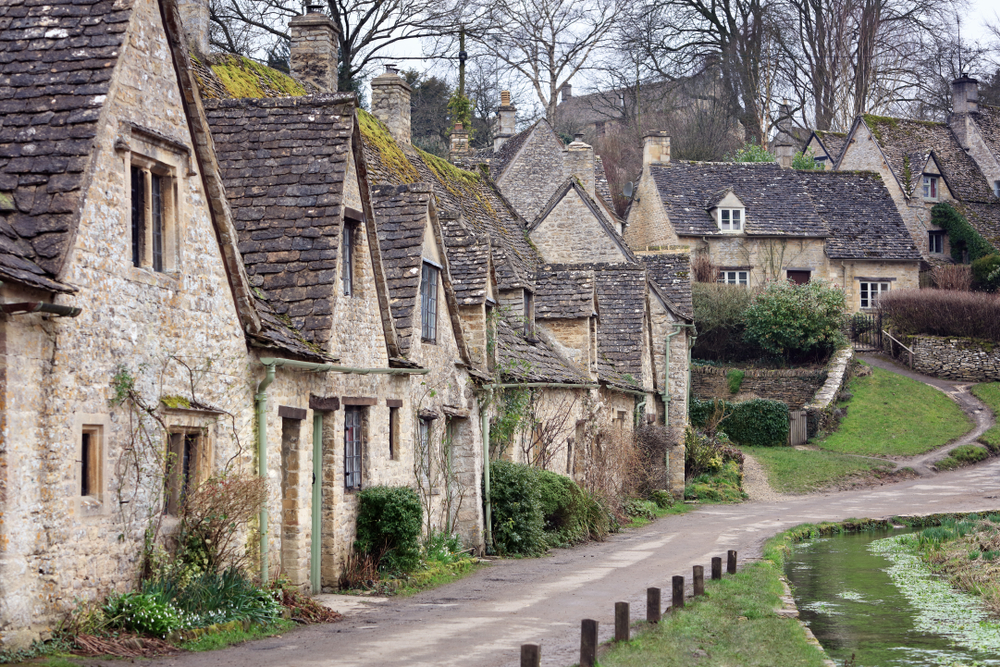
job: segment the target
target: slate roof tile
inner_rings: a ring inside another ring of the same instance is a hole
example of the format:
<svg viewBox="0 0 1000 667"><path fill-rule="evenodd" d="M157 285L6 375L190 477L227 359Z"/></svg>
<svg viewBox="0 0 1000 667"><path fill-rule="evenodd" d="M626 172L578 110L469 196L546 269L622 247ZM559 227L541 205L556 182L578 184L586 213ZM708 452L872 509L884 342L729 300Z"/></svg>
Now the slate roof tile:
<svg viewBox="0 0 1000 667"><path fill-rule="evenodd" d="M117 62L131 10L107 0L97 2L6 0L0 5L0 195L13 195L15 210L0 210L0 277L50 291L70 292L75 290L54 280L64 263L79 212L85 170L89 164L101 106L110 87L110 73Z"/></svg>
<svg viewBox="0 0 1000 667"><path fill-rule="evenodd" d="M680 314L688 318L693 318L693 310L691 292L691 276L690 255L688 251L678 253L664 253L641 255L640 259L648 270L650 278L677 309Z"/></svg>
<svg viewBox="0 0 1000 667"><path fill-rule="evenodd" d="M594 270L589 267L569 264L549 264L539 267L536 279L536 288L534 300L535 316L538 320L588 318L594 315L596 299Z"/></svg>
<svg viewBox="0 0 1000 667"><path fill-rule="evenodd" d="M813 131L826 150L830 158L828 164L834 164L843 152L846 142L847 133L819 130Z"/></svg>
<svg viewBox="0 0 1000 667"><path fill-rule="evenodd" d="M508 382L549 382L579 384L587 384L592 382L579 368L554 351L552 344L541 330L536 333L536 338L530 340L523 335L523 327L513 326L502 318L497 318L497 333L498 355L503 379Z"/></svg>
<svg viewBox="0 0 1000 667"><path fill-rule="evenodd" d="M641 264L614 264L596 263L587 265L594 270L598 302L598 353L610 367L599 365L599 374L603 380L624 386L641 387L643 375L642 353L643 347L643 327L646 312L647 276L646 268Z"/></svg>
<svg viewBox="0 0 1000 667"><path fill-rule="evenodd" d="M495 180L499 179L520 150L529 137L541 121L535 123L519 133L507 139L502 145L499 151L493 152L489 163L489 169L491 177Z"/></svg>
<svg viewBox="0 0 1000 667"><path fill-rule="evenodd" d="M971 115L978 126L981 134L985 142L995 157L1000 161L1000 106L994 106L983 104L979 104L979 112Z"/></svg>
<svg viewBox="0 0 1000 667"><path fill-rule="evenodd" d="M488 294L490 259L490 251L489 238L472 232L462 221L460 216L450 213L439 213L448 256L453 288L459 305L476 305L484 302Z"/></svg>

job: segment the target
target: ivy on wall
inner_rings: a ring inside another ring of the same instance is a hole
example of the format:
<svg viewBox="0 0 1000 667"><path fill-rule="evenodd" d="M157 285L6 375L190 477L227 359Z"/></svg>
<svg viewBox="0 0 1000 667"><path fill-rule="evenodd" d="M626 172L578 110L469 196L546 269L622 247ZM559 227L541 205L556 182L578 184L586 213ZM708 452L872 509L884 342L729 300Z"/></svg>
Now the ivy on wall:
<svg viewBox="0 0 1000 667"><path fill-rule="evenodd" d="M957 262L963 262L963 251L968 251L968 262L996 253L996 249L980 235L962 215L948 203L943 202L935 205L932 209L931 222L946 231L950 241L952 258Z"/></svg>

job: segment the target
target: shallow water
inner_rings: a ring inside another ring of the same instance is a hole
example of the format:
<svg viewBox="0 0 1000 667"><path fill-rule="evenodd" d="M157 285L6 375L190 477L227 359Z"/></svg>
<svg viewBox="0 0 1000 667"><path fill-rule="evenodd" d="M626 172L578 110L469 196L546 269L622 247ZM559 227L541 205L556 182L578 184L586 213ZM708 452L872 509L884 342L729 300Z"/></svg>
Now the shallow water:
<svg viewBox="0 0 1000 667"><path fill-rule="evenodd" d="M1000 665L1000 627L977 611L975 597L950 591L939 577L929 574L903 550L891 550L892 542L871 543L900 533L864 533L823 538L798 545L786 563L786 573L793 587L801 615L831 657L839 664L854 655L858 667L882 667L940 665Z"/></svg>

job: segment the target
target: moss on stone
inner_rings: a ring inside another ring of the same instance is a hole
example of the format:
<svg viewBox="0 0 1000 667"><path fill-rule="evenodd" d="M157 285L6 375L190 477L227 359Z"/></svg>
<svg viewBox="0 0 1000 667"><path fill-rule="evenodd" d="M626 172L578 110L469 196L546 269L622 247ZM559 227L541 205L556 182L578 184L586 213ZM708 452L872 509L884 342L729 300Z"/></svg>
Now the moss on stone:
<svg viewBox="0 0 1000 667"><path fill-rule="evenodd" d="M220 83L233 98L257 98L302 96L307 93L306 89L288 75L244 57L235 55L226 55L210 67L218 78Z"/></svg>
<svg viewBox="0 0 1000 667"><path fill-rule="evenodd" d="M160 397L160 402L169 409L191 409L191 404L188 398L178 395L168 395Z"/></svg>
<svg viewBox="0 0 1000 667"><path fill-rule="evenodd" d="M392 137L387 127L375 117L362 109L358 109L357 115L360 129L366 143L377 151L381 159L382 166L389 170L398 178L400 183L411 183L419 181L419 175L399 146Z"/></svg>

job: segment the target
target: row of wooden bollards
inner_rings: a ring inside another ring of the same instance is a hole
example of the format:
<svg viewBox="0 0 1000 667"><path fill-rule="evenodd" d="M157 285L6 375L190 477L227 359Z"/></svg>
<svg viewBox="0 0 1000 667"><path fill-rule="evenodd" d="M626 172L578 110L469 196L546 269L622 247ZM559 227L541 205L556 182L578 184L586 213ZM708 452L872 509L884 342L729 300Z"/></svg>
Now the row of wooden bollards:
<svg viewBox="0 0 1000 667"><path fill-rule="evenodd" d="M598 648L598 621L591 619L584 619L581 623L581 646L579 667L594 667ZM628 641L630 637L630 606L628 602L615 602L615 642ZM661 620L661 589L653 587L647 589L646 619L648 623L655 624ZM520 667L540 667L541 648L539 644L522 644L521 649ZM672 577L672 602L670 610L676 610L684 607L684 591L685 581L683 576L678 575ZM693 568L693 593L695 597L704 595L704 567L696 564ZM722 557L713 557L711 567L711 579L719 581L722 577ZM737 551L729 550L727 554L727 574L736 574Z"/></svg>

